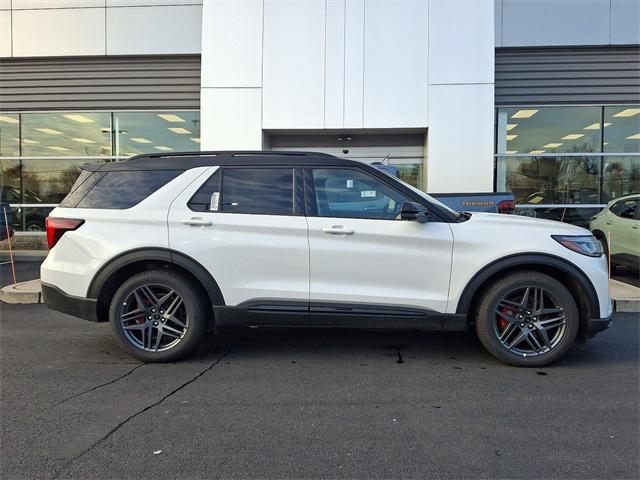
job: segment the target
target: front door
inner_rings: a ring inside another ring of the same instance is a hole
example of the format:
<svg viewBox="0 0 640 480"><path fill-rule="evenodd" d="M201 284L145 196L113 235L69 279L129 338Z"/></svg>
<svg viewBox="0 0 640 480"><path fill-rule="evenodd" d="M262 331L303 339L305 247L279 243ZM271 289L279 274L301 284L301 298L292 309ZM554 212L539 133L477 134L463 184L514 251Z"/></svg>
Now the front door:
<svg viewBox="0 0 640 480"><path fill-rule="evenodd" d="M305 173L307 180L307 202L312 212L308 213L310 256L310 299L312 324L332 324L332 318L340 318L337 323L343 322L350 317L364 322L366 318L381 318L381 326L389 318L415 317L424 314L442 318L446 310L452 257L453 237L449 225L436 220L423 223L399 220L400 209L406 198L390 184L358 168L329 167L325 168L309 168Z"/></svg>

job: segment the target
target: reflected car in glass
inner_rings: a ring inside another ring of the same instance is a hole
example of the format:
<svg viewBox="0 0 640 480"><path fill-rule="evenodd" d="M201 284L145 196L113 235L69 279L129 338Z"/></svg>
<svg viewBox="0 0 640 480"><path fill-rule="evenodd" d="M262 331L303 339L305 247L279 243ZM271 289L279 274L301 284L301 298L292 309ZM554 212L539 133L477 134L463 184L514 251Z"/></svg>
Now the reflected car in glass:
<svg viewBox="0 0 640 480"><path fill-rule="evenodd" d="M589 228L595 236L603 245L606 256L610 258L612 270L618 265L629 267L637 270L640 269L640 194L635 194L613 200L600 212L591 219Z"/></svg>

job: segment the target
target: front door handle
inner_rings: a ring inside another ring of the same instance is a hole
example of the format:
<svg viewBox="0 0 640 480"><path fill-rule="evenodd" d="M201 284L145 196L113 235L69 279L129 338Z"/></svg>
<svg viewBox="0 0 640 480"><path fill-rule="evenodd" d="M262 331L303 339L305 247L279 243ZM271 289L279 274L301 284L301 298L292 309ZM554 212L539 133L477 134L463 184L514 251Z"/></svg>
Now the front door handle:
<svg viewBox="0 0 640 480"><path fill-rule="evenodd" d="M342 226L338 225L335 225L331 227L323 227L321 232L334 235L352 235L355 233L354 230L348 229Z"/></svg>
<svg viewBox="0 0 640 480"><path fill-rule="evenodd" d="M632 228L635 229L639 229L639 226L637 225L633 225Z"/></svg>
<svg viewBox="0 0 640 480"><path fill-rule="evenodd" d="M180 223L185 225L196 226L210 226L214 223L213 222L199 217L192 217L194 218L180 220Z"/></svg>

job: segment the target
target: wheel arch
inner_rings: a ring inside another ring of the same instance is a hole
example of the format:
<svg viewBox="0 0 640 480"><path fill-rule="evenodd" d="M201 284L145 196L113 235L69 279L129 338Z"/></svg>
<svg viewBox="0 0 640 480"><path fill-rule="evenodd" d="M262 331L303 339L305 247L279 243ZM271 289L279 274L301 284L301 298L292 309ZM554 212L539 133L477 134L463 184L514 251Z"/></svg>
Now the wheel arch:
<svg viewBox="0 0 640 480"><path fill-rule="evenodd" d="M599 300L594 286L585 273L577 267L564 259L553 255L536 253L526 253L508 256L494 261L475 274L465 287L456 307L456 314L465 314L469 319L473 319L476 306L485 286L508 273L524 270L533 270L551 275L560 280L570 291L576 301L580 314L581 333L586 329L591 318L600 318Z"/></svg>
<svg viewBox="0 0 640 480"><path fill-rule="evenodd" d="M200 287L208 299L213 312L213 306L224 306L225 302L220 287L213 277L199 262L188 256L172 250L158 247L159 248L143 248L125 252L115 257L102 266L90 283L87 293L87 298L96 299L97 318L98 322L108 322L108 313L110 300L123 279L141 271L147 270L154 267L167 268L182 272L192 278Z"/></svg>

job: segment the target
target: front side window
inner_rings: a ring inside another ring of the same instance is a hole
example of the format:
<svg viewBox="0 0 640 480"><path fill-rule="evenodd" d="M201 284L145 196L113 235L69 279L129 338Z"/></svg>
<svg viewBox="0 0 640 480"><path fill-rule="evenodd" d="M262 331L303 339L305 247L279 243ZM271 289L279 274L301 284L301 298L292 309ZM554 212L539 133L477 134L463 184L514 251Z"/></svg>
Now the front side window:
<svg viewBox="0 0 640 480"><path fill-rule="evenodd" d="M637 200L627 200L625 201L621 201L615 204L611 207L611 211L617 216L621 218L630 219L634 219L637 207Z"/></svg>
<svg viewBox="0 0 640 480"><path fill-rule="evenodd" d="M224 168L222 175L222 193L218 210L227 213L274 215L294 215L294 170L290 168Z"/></svg>
<svg viewBox="0 0 640 480"><path fill-rule="evenodd" d="M404 196L376 178L354 169L313 169L313 182L315 193L315 199L318 217L326 217L375 219L398 219L402 205L405 200Z"/></svg>

